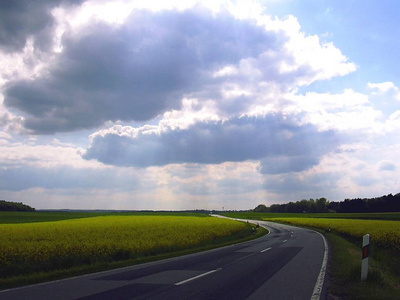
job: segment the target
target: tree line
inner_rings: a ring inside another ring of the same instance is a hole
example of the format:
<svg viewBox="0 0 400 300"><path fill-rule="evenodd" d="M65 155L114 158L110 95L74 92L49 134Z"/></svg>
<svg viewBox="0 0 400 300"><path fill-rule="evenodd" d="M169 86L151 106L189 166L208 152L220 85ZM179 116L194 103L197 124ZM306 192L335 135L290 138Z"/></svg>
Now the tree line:
<svg viewBox="0 0 400 300"><path fill-rule="evenodd" d="M3 200L0 200L0 211L35 211L35 208L33 208L29 206L22 203L12 202L7 201Z"/></svg>
<svg viewBox="0 0 400 300"><path fill-rule="evenodd" d="M270 212L277 212L284 213L282 212L291 213L321 213L328 212L330 209L329 204L331 203L325 198L312 199L312 198L308 200L304 199L296 202L290 202L286 204L273 204L270 208Z"/></svg>
<svg viewBox="0 0 400 300"><path fill-rule="evenodd" d="M332 202L332 208L338 212L358 212L362 213L365 212L400 212L400 193L394 195L390 194L379 197L371 198L364 198L346 199L341 202Z"/></svg>
<svg viewBox="0 0 400 300"><path fill-rule="evenodd" d="M305 199L295 202L291 202L284 204L274 204L268 207L262 204L259 205L252 211L257 212L266 212L289 213L325 213L329 212L346 213L390 212L400 212L400 193L394 195L390 194L379 197L371 198L364 198L346 199L343 201L335 202L331 202L324 198L311 199L307 200Z"/></svg>

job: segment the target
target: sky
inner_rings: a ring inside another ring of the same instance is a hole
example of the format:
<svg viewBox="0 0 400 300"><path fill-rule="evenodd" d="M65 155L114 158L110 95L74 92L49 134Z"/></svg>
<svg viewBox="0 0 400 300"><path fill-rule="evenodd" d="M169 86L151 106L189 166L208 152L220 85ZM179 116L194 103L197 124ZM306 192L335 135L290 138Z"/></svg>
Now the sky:
<svg viewBox="0 0 400 300"><path fill-rule="evenodd" d="M0 199L25 203L38 209L99 209L156 210L219 209L232 210L251 209L260 204L270 205L305 199L325 197L331 201L342 201L347 198L374 197L400 192L400 80L400 28L398 18L400 7L397 0L288 0L240 1L212 0L206 1L74 0L0 1Z"/></svg>

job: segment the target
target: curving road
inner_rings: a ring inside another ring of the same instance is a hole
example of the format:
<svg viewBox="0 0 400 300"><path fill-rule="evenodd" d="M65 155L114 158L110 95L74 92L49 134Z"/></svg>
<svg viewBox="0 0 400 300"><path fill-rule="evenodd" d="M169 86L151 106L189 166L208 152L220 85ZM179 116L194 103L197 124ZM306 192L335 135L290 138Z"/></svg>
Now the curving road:
<svg viewBox="0 0 400 300"><path fill-rule="evenodd" d="M316 299L325 299L323 284L325 272L327 255L326 243L322 235L310 230L266 222L256 222L270 230L269 234L259 239L244 243L186 256L67 279L3 291L0 292L0 299L88 299L192 299Z"/></svg>

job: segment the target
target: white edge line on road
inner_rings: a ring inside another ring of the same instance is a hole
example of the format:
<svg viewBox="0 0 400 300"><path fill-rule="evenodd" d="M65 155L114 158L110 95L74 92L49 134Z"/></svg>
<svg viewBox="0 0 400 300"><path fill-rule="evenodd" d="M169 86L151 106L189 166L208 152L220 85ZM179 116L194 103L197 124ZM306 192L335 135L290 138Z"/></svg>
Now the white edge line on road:
<svg viewBox="0 0 400 300"><path fill-rule="evenodd" d="M321 295L322 289L324 282L326 271L328 259L328 246L325 237L320 233L316 231L315 232L317 233L323 238L325 250L323 259L319 275L316 282L311 299L312 300L319 300Z"/></svg>
<svg viewBox="0 0 400 300"><path fill-rule="evenodd" d="M193 280L200 278L207 275L211 274L220 270L221 270L221 268L217 268L219 269L212 270L208 272L204 273L201 274L196 276L182 281L174 284L177 286L182 285Z"/></svg>
<svg viewBox="0 0 400 300"><path fill-rule="evenodd" d="M267 248L261 251L262 253L268 251L272 249L270 246L269 248Z"/></svg>

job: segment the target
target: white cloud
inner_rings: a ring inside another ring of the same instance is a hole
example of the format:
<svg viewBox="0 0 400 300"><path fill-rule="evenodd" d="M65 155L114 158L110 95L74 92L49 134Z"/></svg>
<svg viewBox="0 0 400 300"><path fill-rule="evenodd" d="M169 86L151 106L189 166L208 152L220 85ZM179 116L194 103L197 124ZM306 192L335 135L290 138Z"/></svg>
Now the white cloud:
<svg viewBox="0 0 400 300"><path fill-rule="evenodd" d="M381 83L368 83L368 87L371 89L376 90L375 94L376 93L378 93L382 94L390 92L394 92L396 100L399 100L400 102L400 92L398 87L393 84L395 83L391 82L383 82Z"/></svg>
<svg viewBox="0 0 400 300"><path fill-rule="evenodd" d="M395 171L397 168L395 164L391 161L383 160L384 161L380 161L378 165L380 171Z"/></svg>
<svg viewBox="0 0 400 300"><path fill-rule="evenodd" d="M284 21L276 21L276 30L283 30L288 35L288 39L284 47L286 51L292 58L292 60L282 61L280 65L280 69L281 73L295 73L297 76L296 81L297 85L307 85L317 80L325 80L337 76L344 76L356 70L356 64L348 62L347 57L343 55L339 49L335 47L333 43L321 43L317 35L309 36L305 35L301 30L298 20L293 16L288 16Z"/></svg>
<svg viewBox="0 0 400 300"><path fill-rule="evenodd" d="M292 102L286 109L289 112L305 113L304 118L304 122L309 122L316 125L323 130L333 129L345 132L363 131L371 133L377 133L382 131L382 121L383 116L382 111L375 107L369 98L369 95L356 92L350 89L346 89L341 93L337 94L309 92L303 95L295 94L289 94L285 97Z"/></svg>
<svg viewBox="0 0 400 300"><path fill-rule="evenodd" d="M22 124L23 124L23 117L17 116L9 111L3 104L3 98L1 94L0 95L0 129L3 129L3 132L0 133L0 135L11 137L9 134L14 133L22 133L25 131Z"/></svg>
<svg viewBox="0 0 400 300"><path fill-rule="evenodd" d="M386 121L384 125L387 132L391 132L393 133L397 132L400 128L400 110L396 110L398 111L393 112Z"/></svg>
<svg viewBox="0 0 400 300"><path fill-rule="evenodd" d="M79 152L83 150L73 145L47 144L46 145L33 143L26 140L21 142L16 142L11 140L7 140L0 145L0 165L8 167L25 166L47 167L49 168L59 166L70 166L75 168L100 166L100 164L93 162L89 162L82 160Z"/></svg>
<svg viewBox="0 0 400 300"><path fill-rule="evenodd" d="M160 120L158 128L165 130L170 129L174 130L179 129L186 129L195 124L201 122L214 121L218 121L221 117L217 114L217 110L215 102L211 100L207 100L203 99L202 100L191 98L193 99L184 98L182 101L182 105L181 109L168 111L163 114L162 120Z"/></svg>
<svg viewBox="0 0 400 300"><path fill-rule="evenodd" d="M212 75L214 78L223 77L234 75L237 75L238 73L238 71L236 67L235 66L231 66L227 65L229 66L225 66L217 71L212 74L214 75Z"/></svg>

